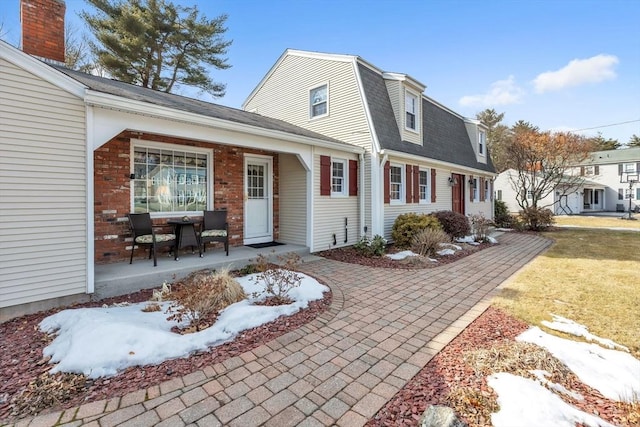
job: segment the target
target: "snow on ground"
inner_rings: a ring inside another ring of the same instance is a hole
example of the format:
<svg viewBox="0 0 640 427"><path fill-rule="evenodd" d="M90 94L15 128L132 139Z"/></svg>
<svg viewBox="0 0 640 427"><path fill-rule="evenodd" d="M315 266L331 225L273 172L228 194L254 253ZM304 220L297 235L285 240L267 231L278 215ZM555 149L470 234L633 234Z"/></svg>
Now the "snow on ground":
<svg viewBox="0 0 640 427"><path fill-rule="evenodd" d="M588 341L594 341L605 347L612 349L620 349L624 351L629 352L627 347L620 345L609 339L602 338L592 334L588 330L586 326L577 323L569 319L553 314L552 313L553 322L543 320L541 323L548 328L580 337L584 337Z"/></svg>
<svg viewBox="0 0 640 427"><path fill-rule="evenodd" d="M51 356L50 363L57 363L50 372L63 372L82 373L92 378L115 375L119 370L138 365L158 364L169 359L186 357L192 352L209 348L231 340L242 331L273 321L282 315L289 316L308 306L308 302L321 299L328 288L309 276L298 273L303 279L300 286L291 290L288 295L294 300L293 304L277 306L251 305L255 301L267 297L250 298L231 305L222 311L214 325L200 332L182 335L170 331L172 327L178 325L175 321L167 321L166 309L170 303L161 303L162 311L152 312L141 312L146 303L103 308L85 308L64 310L46 318L40 323L40 329L45 332L57 334L53 342L44 349L44 356ZM237 279L248 295L265 288L262 284L258 285L253 280L256 275L250 275Z"/></svg>
<svg viewBox="0 0 640 427"><path fill-rule="evenodd" d="M615 427L598 417L585 413L566 403L558 396L533 380L506 373L497 373L488 377L487 382L490 387L494 389L498 396L497 400L500 410L490 416L494 427L512 427L516 425L520 427L537 427L541 426L568 427L575 427L576 423L581 423L586 426L593 427Z"/></svg>
<svg viewBox="0 0 640 427"><path fill-rule="evenodd" d="M402 260L408 257L419 256L419 254L417 254L409 250L405 251L403 251L391 254L386 254L386 257L388 257L394 260Z"/></svg>
<svg viewBox="0 0 640 427"><path fill-rule="evenodd" d="M435 252L441 256L446 256L455 254L455 250L453 249L443 249Z"/></svg>
<svg viewBox="0 0 640 427"><path fill-rule="evenodd" d="M584 400L584 397L580 394L569 390L561 384L555 383L546 378L552 375L544 370L530 370L529 372L533 374L540 383L547 386L551 389L557 391L570 397L576 400Z"/></svg>
<svg viewBox="0 0 640 427"><path fill-rule="evenodd" d="M486 236L486 240L490 243L492 244L496 244L498 243L497 239L493 238L495 237L490 236Z"/></svg>
<svg viewBox="0 0 640 427"><path fill-rule="evenodd" d="M456 242L461 243L475 243L475 237L472 235L467 235L469 236L460 237L455 239Z"/></svg>
<svg viewBox="0 0 640 427"><path fill-rule="evenodd" d="M624 352L604 348L598 345L572 341L554 336L546 333L537 327L532 327L518 336L516 340L535 344L547 349L579 377L582 382L599 391L604 396L612 400L631 402L640 400L640 361L629 354Z"/></svg>

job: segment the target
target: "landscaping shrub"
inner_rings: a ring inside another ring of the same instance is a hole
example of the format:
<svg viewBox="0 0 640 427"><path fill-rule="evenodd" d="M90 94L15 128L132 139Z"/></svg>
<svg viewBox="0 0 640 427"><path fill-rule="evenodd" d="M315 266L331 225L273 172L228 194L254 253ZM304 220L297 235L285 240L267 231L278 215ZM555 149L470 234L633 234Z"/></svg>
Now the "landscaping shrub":
<svg viewBox="0 0 640 427"><path fill-rule="evenodd" d="M265 294L271 305L281 305L293 302L289 295L289 291L294 288L300 286L302 278L295 270L302 259L296 253L291 253L284 256L278 256L278 265L274 265L269 261L267 257L262 254L257 257L256 267L259 272L252 280L257 284L261 281L264 285L264 291L260 292L254 292L252 295L257 298Z"/></svg>
<svg viewBox="0 0 640 427"><path fill-rule="evenodd" d="M462 214L451 211L438 211L431 214L437 218L441 225L443 230L453 238L463 237L470 234L470 225L468 219Z"/></svg>
<svg viewBox="0 0 640 427"><path fill-rule="evenodd" d="M413 236L420 231L426 229L441 229L440 222L433 216L425 214L419 214L414 212L399 214L394 223L392 229L392 236L395 246L402 248L410 247Z"/></svg>
<svg viewBox="0 0 640 427"><path fill-rule="evenodd" d="M505 202L500 200L496 200L494 207L494 222L497 227L506 228L512 227L513 220L513 216L509 212L507 206Z"/></svg>
<svg viewBox="0 0 640 427"><path fill-rule="evenodd" d="M451 243L451 238L447 233L440 229L432 229L428 228L419 231L413 236L411 244L412 251L423 256L434 256L442 243Z"/></svg>
<svg viewBox="0 0 640 427"><path fill-rule="evenodd" d="M536 231L544 230L550 226L554 223L553 213L550 209L546 208L529 207L525 209L520 211L520 216L525 225L529 230Z"/></svg>
<svg viewBox="0 0 640 427"><path fill-rule="evenodd" d="M483 242L487 241L488 233L491 222L489 219L485 218L482 213L478 214L470 215L470 218L474 240L477 242Z"/></svg>
<svg viewBox="0 0 640 427"><path fill-rule="evenodd" d="M354 249L366 256L381 256L385 254L386 248L386 241L381 235L375 235L372 240L368 236L364 235L360 239L357 243L353 245Z"/></svg>
<svg viewBox="0 0 640 427"><path fill-rule="evenodd" d="M203 327L207 319L221 310L230 305L246 298L246 294L240 284L229 274L228 270L222 270L211 273L202 273L193 275L186 283L177 290L173 290L171 294L173 301L167 312L172 314L168 319L179 321L188 320L193 327L198 331Z"/></svg>

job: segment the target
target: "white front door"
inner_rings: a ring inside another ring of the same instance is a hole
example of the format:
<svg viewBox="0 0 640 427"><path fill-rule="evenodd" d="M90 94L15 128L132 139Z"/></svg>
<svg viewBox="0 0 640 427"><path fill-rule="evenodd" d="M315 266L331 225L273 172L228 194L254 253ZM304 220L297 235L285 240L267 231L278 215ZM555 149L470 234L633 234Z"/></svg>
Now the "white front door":
<svg viewBox="0 0 640 427"><path fill-rule="evenodd" d="M273 240L273 218L272 209L273 204L272 191L273 186L272 181L272 158L264 156L252 156L246 155L244 165L244 244L248 244L270 242Z"/></svg>

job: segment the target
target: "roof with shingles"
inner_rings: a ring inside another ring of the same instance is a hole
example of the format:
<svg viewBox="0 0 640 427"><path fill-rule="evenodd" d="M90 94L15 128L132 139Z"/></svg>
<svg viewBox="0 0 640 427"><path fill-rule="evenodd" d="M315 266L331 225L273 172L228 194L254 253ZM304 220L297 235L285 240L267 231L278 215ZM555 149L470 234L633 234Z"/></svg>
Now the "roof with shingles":
<svg viewBox="0 0 640 427"><path fill-rule="evenodd" d="M364 65L359 62L358 67L363 87L374 126L381 148L424 157L494 173L496 172L488 155L487 164L478 162L463 120L425 97L421 97L422 101L423 145L402 140L401 136L384 80L381 74Z"/></svg>
<svg viewBox="0 0 640 427"><path fill-rule="evenodd" d="M208 117L214 118L270 130L279 131L301 136L334 143L348 144L330 137L303 128L284 121L241 110L187 97L155 90L119 81L75 71L62 66L51 65L54 68L86 86L91 90L124 98L197 114Z"/></svg>

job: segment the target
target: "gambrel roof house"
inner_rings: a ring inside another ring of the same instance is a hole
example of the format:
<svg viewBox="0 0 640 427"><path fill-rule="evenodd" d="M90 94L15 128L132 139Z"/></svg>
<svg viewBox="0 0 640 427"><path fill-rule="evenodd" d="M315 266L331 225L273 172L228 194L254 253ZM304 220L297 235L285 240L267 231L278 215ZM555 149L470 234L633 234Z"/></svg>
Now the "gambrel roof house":
<svg viewBox="0 0 640 427"><path fill-rule="evenodd" d="M319 198L321 157L344 158L350 167L342 177L358 182L358 163L364 149L281 120L68 70L59 64L64 57L64 2L53 0L22 0L23 52L0 40L0 223L2 272L0 279L0 319L14 314L71 302L94 292L96 264L128 261L132 240L126 214L133 212L149 212L156 223L166 225L167 220L188 215L196 218L205 209L227 209L231 246L276 241L304 246L313 251L328 248L327 233L340 236L336 244L351 244L358 239L356 227L359 202L358 187L346 191L346 182L333 184L335 189L345 191L342 198ZM47 15L47 20L32 15L33 11ZM349 221L349 236L341 237L346 232L345 221Z"/></svg>
<svg viewBox="0 0 640 427"><path fill-rule="evenodd" d="M492 217L492 183L495 173L486 145L486 127L476 120L465 118L425 95L426 85L405 74L385 72L357 56L321 53L288 49L284 52L243 104L243 108L267 116L278 118L365 149L363 186L365 196L362 207L361 232L372 235L379 234L389 238L395 217L404 212L432 212L438 210L453 210L465 214L483 213L487 217ZM341 168L341 159L327 159L327 165L333 170Z"/></svg>
<svg viewBox="0 0 640 427"><path fill-rule="evenodd" d="M625 148L627 149L609 150L592 152L588 158L579 164L573 165L566 173L573 176L571 188L566 185L557 188L540 201L540 206L547 206L557 215L587 214L597 212L621 212L640 209L640 185L637 181L640 174L640 148ZM512 170L508 170L499 174L496 180L497 199L505 202L510 211L515 212L520 210L516 200L516 193L512 181L517 174ZM630 186L629 179L636 181ZM576 176L581 176L576 183Z"/></svg>

